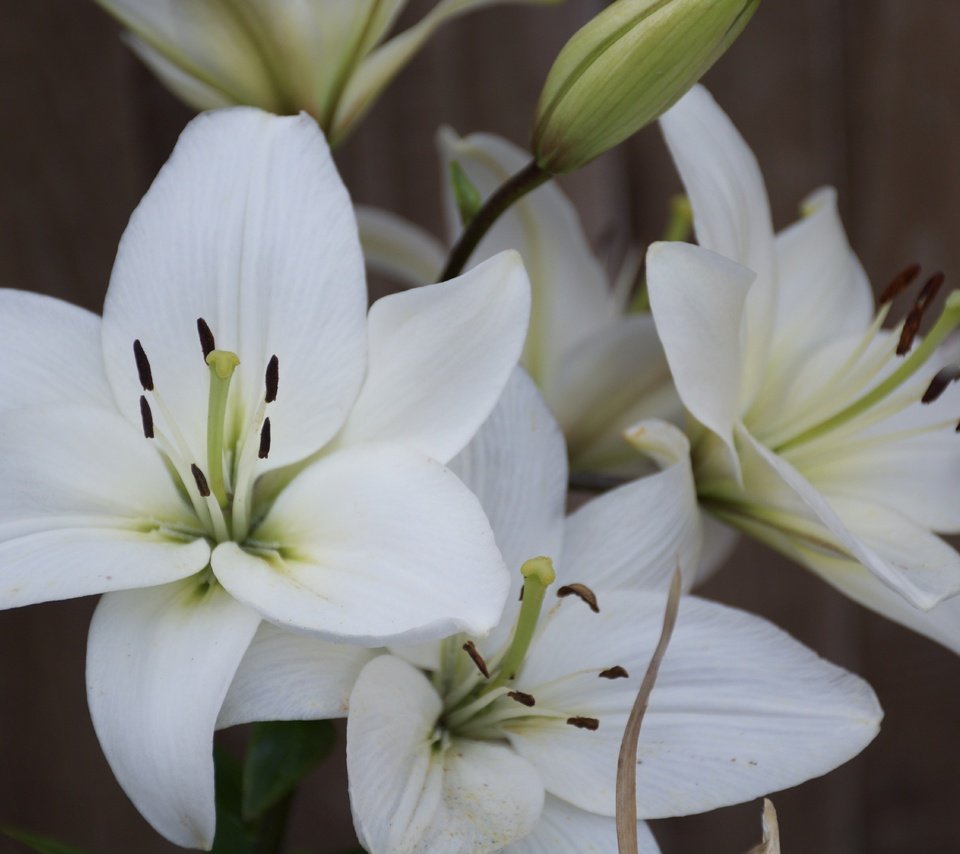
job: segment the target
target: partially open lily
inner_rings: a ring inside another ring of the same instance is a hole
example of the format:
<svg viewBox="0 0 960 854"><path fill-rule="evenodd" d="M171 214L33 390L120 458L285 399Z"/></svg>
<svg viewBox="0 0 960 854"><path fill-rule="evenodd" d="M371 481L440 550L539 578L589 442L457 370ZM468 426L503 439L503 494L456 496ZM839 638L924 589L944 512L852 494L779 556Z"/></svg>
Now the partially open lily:
<svg viewBox="0 0 960 854"><path fill-rule="evenodd" d="M198 111L233 105L250 105L281 114L305 110L315 117L334 146L354 128L384 89L445 22L471 11L500 3L553 4L561 0L440 0L417 24L390 38L386 38L408 0L95 0L128 28L131 47L172 91Z"/></svg>
<svg viewBox="0 0 960 854"><path fill-rule="evenodd" d="M805 201L803 219L774 237L763 181L756 160L727 117L703 88L695 88L661 122L693 206L698 245L656 243L648 253L648 280L652 310L681 399L693 418L692 451L701 505L714 516L779 548L861 603L960 651L960 599L937 604L960 592L960 555L932 532L960 532L960 440L955 433L960 396L949 384L956 372L939 373L949 358L942 345L960 323L960 292L949 295L944 310L924 339L916 338L918 324L943 277L931 277L896 330L883 330L892 299L907 289L918 271L910 269L897 278L875 313L869 283L843 232L833 189L820 190Z"/></svg>
<svg viewBox="0 0 960 854"><path fill-rule="evenodd" d="M486 639L458 633L439 643L395 647L367 662L333 653L329 646L304 637L291 668L276 649L255 642L241 670L244 685L269 684L268 691L231 690L230 720L242 722L274 696L273 710L290 717L324 717L331 712L323 690L349 706L347 757L352 807L359 838L370 854L414 852L616 852L614 811L617 757L623 730L663 619L667 584L677 566L695 566L700 536L686 440L674 427L659 430L661 471L618 488L565 518L566 465L562 434L528 377L518 372L489 420L452 466L476 492L487 510L506 560L518 568L503 620ZM874 737L882 713L866 683L824 661L757 617L692 597L681 600L679 623L662 667L641 736L637 771L639 816L643 819L685 814L739 802L826 772L857 753ZM658 851L649 829L641 823L638 833L642 852ZM349 698L343 688L360 672Z"/></svg>
<svg viewBox="0 0 960 854"><path fill-rule="evenodd" d="M463 448L492 410L521 352L529 308L529 287L518 255L504 254L456 281L382 299L367 313L363 265L353 212L321 134L310 117L277 118L253 109L236 108L195 119L137 210L122 238L102 318L52 298L0 290L0 608L104 592L90 630L87 678L91 715L108 760L128 795L157 830L181 846L209 847L214 833L212 734L226 691L262 619L320 637L367 646L442 637L453 631L486 632L498 622L510 582L479 500L444 465Z"/></svg>
<svg viewBox="0 0 960 854"><path fill-rule="evenodd" d="M481 243L471 263L476 263L510 247L520 252L530 276L533 295L531 324L522 363L536 382L563 428L573 469L606 473L636 471L637 458L621 435L625 429L641 418L679 418L681 409L650 314L628 312L628 304L639 270L631 255L613 284L590 248L575 208L555 183L549 183L526 196L500 219ZM388 213L360 207L358 216L365 257L372 267L414 285L435 280L443 266L445 253L440 243L421 229ZM482 196L487 196L527 163L530 155L500 137L477 133L461 139L448 129L438 139L443 167L448 235L452 244L462 228L450 181L450 164L456 161Z"/></svg>

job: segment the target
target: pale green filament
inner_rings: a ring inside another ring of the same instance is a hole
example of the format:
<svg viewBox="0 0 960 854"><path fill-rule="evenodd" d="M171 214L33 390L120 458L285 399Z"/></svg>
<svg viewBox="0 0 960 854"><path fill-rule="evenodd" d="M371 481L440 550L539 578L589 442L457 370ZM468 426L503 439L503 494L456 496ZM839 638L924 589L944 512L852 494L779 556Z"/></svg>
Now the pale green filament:
<svg viewBox="0 0 960 854"><path fill-rule="evenodd" d="M924 366L947 336L960 326L960 291L954 291L948 296L943 312L929 333L922 341L889 376L861 397L834 415L785 442L775 449L777 453L782 453L826 434L862 414L892 393Z"/></svg>
<svg viewBox="0 0 960 854"><path fill-rule="evenodd" d="M210 370L210 380L207 435L208 484L212 493L221 507L226 507L228 502L224 480L224 445L226 412L230 386L235 369L240 363L239 357L230 351L214 350L205 357Z"/></svg>

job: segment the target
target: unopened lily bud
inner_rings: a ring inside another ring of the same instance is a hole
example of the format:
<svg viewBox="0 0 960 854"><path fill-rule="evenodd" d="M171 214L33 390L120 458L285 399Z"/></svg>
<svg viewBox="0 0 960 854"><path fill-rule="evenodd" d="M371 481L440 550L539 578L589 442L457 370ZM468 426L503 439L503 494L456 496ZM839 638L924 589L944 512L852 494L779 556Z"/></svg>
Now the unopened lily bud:
<svg viewBox="0 0 960 854"><path fill-rule="evenodd" d="M577 169L657 119L703 75L736 39L758 7L761 0L617 0L583 27L565 45L550 70L536 110L532 147L538 165L554 175Z"/></svg>

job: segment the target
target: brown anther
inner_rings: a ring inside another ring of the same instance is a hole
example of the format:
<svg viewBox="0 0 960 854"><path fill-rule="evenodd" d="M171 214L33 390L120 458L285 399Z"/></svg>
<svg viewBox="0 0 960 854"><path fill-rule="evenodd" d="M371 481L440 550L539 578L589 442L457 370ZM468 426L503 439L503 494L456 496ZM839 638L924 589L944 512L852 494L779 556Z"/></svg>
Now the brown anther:
<svg viewBox="0 0 960 854"><path fill-rule="evenodd" d="M921 290L912 308L906 317L896 351L898 356L904 356L911 348L921 325L923 315L935 298L945 278L943 273L939 272L930 277Z"/></svg>
<svg viewBox="0 0 960 854"><path fill-rule="evenodd" d="M150 364L143 347L139 339L134 341L133 347L139 381L142 387L146 391L154 391L154 383Z"/></svg>
<svg viewBox="0 0 960 854"><path fill-rule="evenodd" d="M148 439L153 439L155 435L153 417L149 404L145 396L140 396L140 412L144 436Z"/></svg>
<svg viewBox="0 0 960 854"><path fill-rule="evenodd" d="M211 492L206 478L202 470L195 463L191 465L191 471L194 477L200 495L205 498L210 496Z"/></svg>
<svg viewBox="0 0 960 854"><path fill-rule="evenodd" d="M519 592L518 601L522 602L524 598L524 594L525 586L522 585Z"/></svg>
<svg viewBox="0 0 960 854"><path fill-rule="evenodd" d="M575 716L567 719L566 723L577 728L595 731L599 729L599 722L596 718L580 716Z"/></svg>
<svg viewBox="0 0 960 854"><path fill-rule="evenodd" d="M587 604L594 613L598 613L600 611L597 598L593 591L586 585L579 583L572 584L563 586L557 590L557 596L563 598L571 595L575 595Z"/></svg>
<svg viewBox="0 0 960 854"><path fill-rule="evenodd" d="M466 651L478 669L485 678L489 679L490 675L489 670L485 661L473 642L469 640L462 645L463 651Z"/></svg>
<svg viewBox="0 0 960 854"><path fill-rule="evenodd" d="M887 286L881 294L878 301L882 305L891 302L899 295L905 291L915 280L921 271L921 265L917 264L911 264L896 275Z"/></svg>
<svg viewBox="0 0 960 854"><path fill-rule="evenodd" d="M265 399L266 403L271 403L275 401L278 393L279 379L279 361L277 356L273 355L270 359L265 374Z"/></svg>
<svg viewBox="0 0 960 854"><path fill-rule="evenodd" d="M507 696L524 706L529 707L534 707L536 702L534 697L528 693L517 691L508 692Z"/></svg>
<svg viewBox="0 0 960 854"><path fill-rule="evenodd" d="M197 319L197 328L204 360L206 360L207 356L216 349L215 338L209 326L202 317Z"/></svg>
<svg viewBox="0 0 960 854"><path fill-rule="evenodd" d="M271 424L269 418L265 418L261 429L260 440L258 455L258 459L267 459L269 455L271 444Z"/></svg>
<svg viewBox="0 0 960 854"><path fill-rule="evenodd" d="M931 403L937 400L949 386L953 382L960 379L960 365L952 365L941 369L935 376L921 398L921 402L925 404Z"/></svg>
<svg viewBox="0 0 960 854"><path fill-rule="evenodd" d="M611 679L629 678L629 672L623 667L618 665L602 671L598 674L600 678Z"/></svg>

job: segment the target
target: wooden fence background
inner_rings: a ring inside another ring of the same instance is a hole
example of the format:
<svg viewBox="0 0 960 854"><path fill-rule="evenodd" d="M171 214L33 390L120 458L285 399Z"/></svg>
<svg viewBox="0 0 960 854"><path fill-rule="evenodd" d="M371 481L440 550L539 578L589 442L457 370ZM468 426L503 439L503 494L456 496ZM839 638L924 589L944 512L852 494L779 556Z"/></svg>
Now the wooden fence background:
<svg viewBox="0 0 960 854"><path fill-rule="evenodd" d="M766 173L778 225L789 222L802 195L824 182L838 186L851 238L877 284L912 259L960 274L960 167L960 11L955 0L767 0L742 39L707 80L752 143ZM87 0L3 0L0 43L0 285L52 293L95 309L101 303L117 241L131 212L189 116L121 46L116 25ZM864 754L834 774L777 796L786 851L795 854L946 854L960 849L960 660L936 646L851 605L809 575L762 549L746 544L704 593L769 617L822 654L868 678L887 710L882 734ZM379 203L439 229L438 179L432 140L434 127L446 121L461 131L492 130L523 143L542 78L566 36L604 4L598 0L570 0L560 9L496 8L448 27L392 88L338 159L347 182L358 201ZM86 711L83 681L85 634L94 601L84 600L0 613L0 821L47 832L101 854L149 854L174 850L151 831L123 796L99 751ZM597 247L609 251L658 232L667 194L678 187L656 131L648 131L565 182ZM656 825L665 852L743 852L759 835L758 803ZM324 782L342 773L342 760L332 760L300 797L293 836L309 852L338 851L351 840L349 813L340 782L328 794ZM403 21L415 20L432 2L412 0Z"/></svg>

